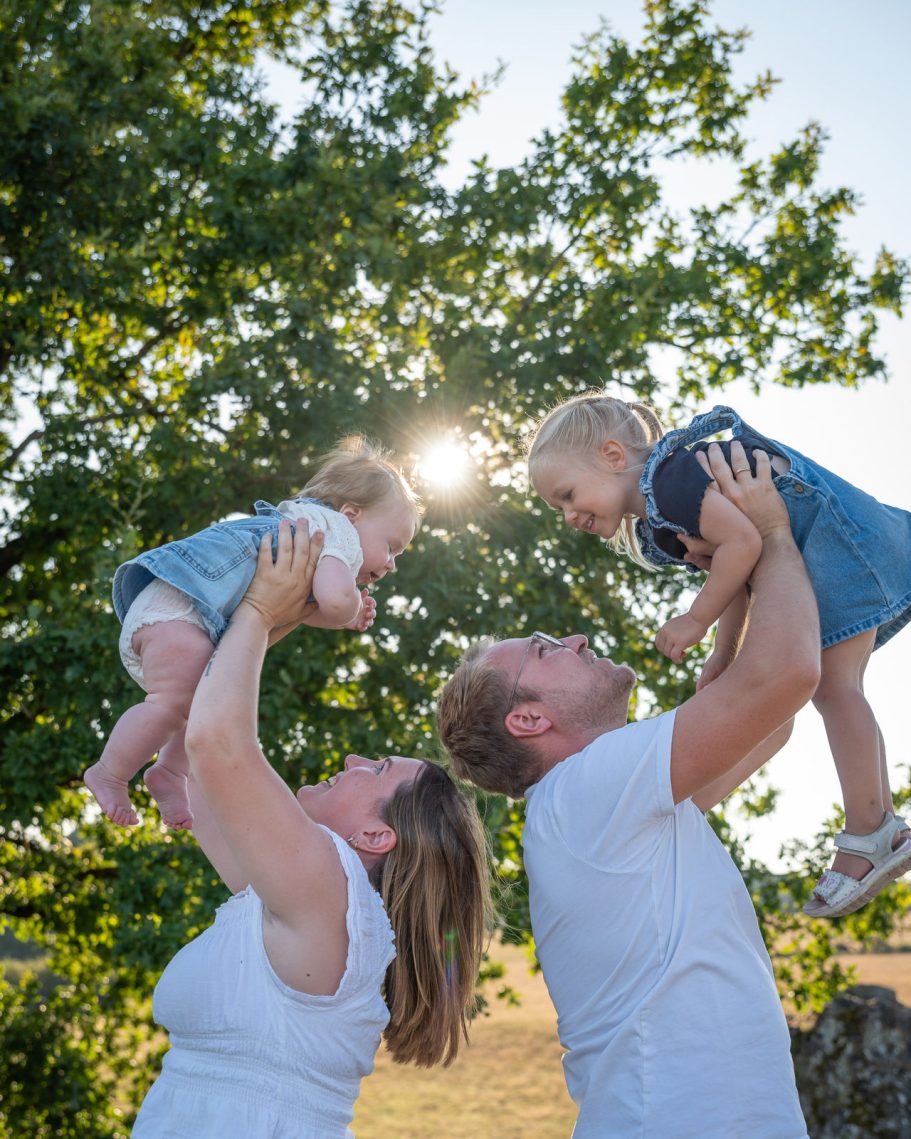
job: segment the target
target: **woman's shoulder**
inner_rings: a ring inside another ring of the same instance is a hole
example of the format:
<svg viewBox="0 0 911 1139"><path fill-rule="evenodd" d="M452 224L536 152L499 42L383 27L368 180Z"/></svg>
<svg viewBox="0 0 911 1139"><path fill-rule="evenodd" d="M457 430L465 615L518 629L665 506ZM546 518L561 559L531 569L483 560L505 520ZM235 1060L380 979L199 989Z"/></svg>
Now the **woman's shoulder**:
<svg viewBox="0 0 911 1139"><path fill-rule="evenodd" d="M359 856L339 835L327 828L323 828L330 837L334 845L347 881L346 925L349 939L348 961L340 992L362 980L370 984L382 979L389 964L395 956L393 929L381 897L373 885Z"/></svg>
<svg viewBox="0 0 911 1139"><path fill-rule="evenodd" d="M359 856L339 834L320 824L320 828L328 835L333 842L348 883L348 904L349 920L353 914L358 919L363 917L365 925L381 935L392 937L392 928L381 897L370 880L368 873Z"/></svg>

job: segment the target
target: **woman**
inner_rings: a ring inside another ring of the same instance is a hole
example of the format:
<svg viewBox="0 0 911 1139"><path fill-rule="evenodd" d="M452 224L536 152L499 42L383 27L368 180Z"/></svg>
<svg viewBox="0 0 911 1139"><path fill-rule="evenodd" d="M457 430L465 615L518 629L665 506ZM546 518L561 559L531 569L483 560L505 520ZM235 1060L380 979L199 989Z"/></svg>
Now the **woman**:
<svg viewBox="0 0 911 1139"><path fill-rule="evenodd" d="M343 771L294 795L269 765L257 742L257 699L262 662L273 630L287 631L305 617L321 538L292 537L288 523L281 523L275 564L268 541L261 547L256 575L198 685L186 731L195 835L233 895L218 911L214 925L175 955L156 988L153 1012L171 1035L161 1074L143 1103L133 1131L133 1139L291 1139L347 1137L361 1078L370 1072L382 1032L395 1060L429 1066L452 1061L464 1033L490 910L485 842L477 811L439 766L397 756L375 761L348 755Z"/></svg>

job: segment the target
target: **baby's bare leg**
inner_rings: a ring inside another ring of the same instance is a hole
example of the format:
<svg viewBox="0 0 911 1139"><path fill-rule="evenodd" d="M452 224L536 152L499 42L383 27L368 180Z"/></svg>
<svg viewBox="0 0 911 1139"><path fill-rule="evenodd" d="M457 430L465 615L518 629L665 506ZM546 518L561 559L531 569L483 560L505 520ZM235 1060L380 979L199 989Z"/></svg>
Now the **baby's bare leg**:
<svg viewBox="0 0 911 1139"><path fill-rule="evenodd" d="M114 727L99 761L85 772L85 781L107 815L119 825L131 825L139 821L127 795L129 780L178 733L182 735L197 682L214 648L204 630L188 622L176 620L141 627L133 636L133 647L141 658L147 695L145 701L127 710ZM164 821L173 826L187 826L192 819L186 789L185 757L181 743L170 759L173 765L160 782L161 797L150 787L159 803Z"/></svg>
<svg viewBox="0 0 911 1139"><path fill-rule="evenodd" d="M157 761L145 771L144 782L158 805L163 821L174 829L192 829L193 815L190 806L187 779L189 768L184 745L185 725L159 750Z"/></svg>

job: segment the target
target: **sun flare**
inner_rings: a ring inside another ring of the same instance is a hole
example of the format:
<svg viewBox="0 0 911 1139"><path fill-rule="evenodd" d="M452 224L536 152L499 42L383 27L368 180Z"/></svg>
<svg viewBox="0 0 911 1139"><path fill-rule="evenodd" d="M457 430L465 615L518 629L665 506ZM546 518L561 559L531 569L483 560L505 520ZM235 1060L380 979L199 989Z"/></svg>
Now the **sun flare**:
<svg viewBox="0 0 911 1139"><path fill-rule="evenodd" d="M420 463L420 474L427 481L439 487L452 487L461 481L467 472L468 454L464 447L455 443L448 442L438 444L427 451Z"/></svg>

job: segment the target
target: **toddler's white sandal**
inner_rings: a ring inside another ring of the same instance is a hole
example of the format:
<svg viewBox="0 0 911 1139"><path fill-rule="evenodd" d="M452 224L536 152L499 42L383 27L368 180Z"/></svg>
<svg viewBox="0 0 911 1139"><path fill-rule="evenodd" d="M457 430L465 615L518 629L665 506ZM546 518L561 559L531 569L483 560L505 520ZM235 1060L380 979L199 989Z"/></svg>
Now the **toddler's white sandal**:
<svg viewBox="0 0 911 1139"><path fill-rule="evenodd" d="M911 838L904 840L893 849L892 844L896 835L908 829L907 822L887 811L883 820L875 831L868 835L855 835L845 832L838 834L834 841L839 849L861 856L873 864L863 879L858 880L830 869L825 871L818 882L810 899L803 907L804 913L814 917L834 917L846 915L859 909L890 883L911 869Z"/></svg>

